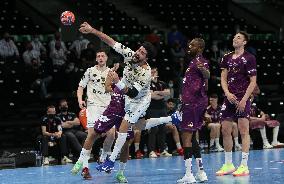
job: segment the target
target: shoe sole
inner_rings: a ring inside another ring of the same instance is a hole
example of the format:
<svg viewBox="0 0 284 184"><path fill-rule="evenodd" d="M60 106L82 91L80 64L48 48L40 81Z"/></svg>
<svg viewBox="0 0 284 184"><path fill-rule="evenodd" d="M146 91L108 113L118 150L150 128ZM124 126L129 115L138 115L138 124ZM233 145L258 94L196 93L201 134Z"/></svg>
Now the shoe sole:
<svg viewBox="0 0 284 184"><path fill-rule="evenodd" d="M216 172L216 176L220 176L229 175L236 171L236 169L233 170L225 173L223 173L217 174Z"/></svg>
<svg viewBox="0 0 284 184"><path fill-rule="evenodd" d="M250 174L248 173L244 173L240 174L233 174L234 177L247 176Z"/></svg>

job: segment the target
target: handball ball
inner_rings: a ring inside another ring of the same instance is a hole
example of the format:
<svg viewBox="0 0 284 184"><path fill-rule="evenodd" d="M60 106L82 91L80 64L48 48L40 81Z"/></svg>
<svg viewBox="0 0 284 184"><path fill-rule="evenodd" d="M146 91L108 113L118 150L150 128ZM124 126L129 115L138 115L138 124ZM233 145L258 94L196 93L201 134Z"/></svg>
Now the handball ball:
<svg viewBox="0 0 284 184"><path fill-rule="evenodd" d="M75 14L74 16L73 12L69 11L64 11L61 15L60 19L63 25L72 25L75 21Z"/></svg>

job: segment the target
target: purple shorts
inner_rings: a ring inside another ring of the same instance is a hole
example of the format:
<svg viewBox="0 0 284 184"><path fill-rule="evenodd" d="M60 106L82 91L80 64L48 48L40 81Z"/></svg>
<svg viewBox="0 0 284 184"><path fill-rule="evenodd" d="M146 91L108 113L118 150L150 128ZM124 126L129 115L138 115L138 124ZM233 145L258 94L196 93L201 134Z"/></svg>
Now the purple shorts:
<svg viewBox="0 0 284 184"><path fill-rule="evenodd" d="M122 121L125 114L125 113L124 109L118 109L111 106L108 106L107 108L95 123L94 126L94 130L98 133L105 133L109 130L114 126L117 128L115 129L119 129L120 126ZM132 129L132 127L130 127L127 133L127 139L131 139L134 138L134 132Z"/></svg>
<svg viewBox="0 0 284 184"><path fill-rule="evenodd" d="M186 131L193 132L201 129L201 128L203 124L203 119L204 115L207 105L195 105L183 104L182 107L182 121L180 127L182 131Z"/></svg>
<svg viewBox="0 0 284 184"><path fill-rule="evenodd" d="M273 128L280 125L279 121L273 120L261 121L263 120L251 120L250 123L250 128L253 129L261 129L265 127L265 125L266 125L271 128Z"/></svg>
<svg viewBox="0 0 284 184"><path fill-rule="evenodd" d="M238 118L245 118L249 119L250 117L250 110L251 104L250 99L247 100L246 105L244 111L245 112L239 113L237 112L237 108L235 104L231 104L228 100L229 99L225 98L223 104L221 108L221 121L227 120L229 121L233 121L237 122ZM239 101L242 99L240 98L236 99Z"/></svg>

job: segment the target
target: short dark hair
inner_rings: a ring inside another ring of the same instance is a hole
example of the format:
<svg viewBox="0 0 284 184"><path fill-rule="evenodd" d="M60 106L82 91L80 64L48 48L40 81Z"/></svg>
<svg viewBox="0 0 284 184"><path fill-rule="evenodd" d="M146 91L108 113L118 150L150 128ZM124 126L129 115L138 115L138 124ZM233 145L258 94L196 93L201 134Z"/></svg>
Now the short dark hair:
<svg viewBox="0 0 284 184"><path fill-rule="evenodd" d="M167 103L173 102L171 103L176 103L176 102L173 98L169 98L167 101Z"/></svg>
<svg viewBox="0 0 284 184"><path fill-rule="evenodd" d="M156 51L154 45L149 42L145 42L140 46L143 46L147 52L147 56L148 60L152 60L156 55Z"/></svg>
<svg viewBox="0 0 284 184"><path fill-rule="evenodd" d="M247 41L248 43L249 39L249 34L247 32L243 31L240 31L236 33L239 34L240 34L244 36L245 41Z"/></svg>
<svg viewBox="0 0 284 184"><path fill-rule="evenodd" d="M108 57L107 51L104 49L101 48L97 50L96 53L96 54L102 52L104 52Z"/></svg>
<svg viewBox="0 0 284 184"><path fill-rule="evenodd" d="M218 98L218 95L214 93L210 95L210 98Z"/></svg>
<svg viewBox="0 0 284 184"><path fill-rule="evenodd" d="M60 105L62 104L60 103L67 102L67 100L63 98L63 100L62 98L59 102L59 106Z"/></svg>

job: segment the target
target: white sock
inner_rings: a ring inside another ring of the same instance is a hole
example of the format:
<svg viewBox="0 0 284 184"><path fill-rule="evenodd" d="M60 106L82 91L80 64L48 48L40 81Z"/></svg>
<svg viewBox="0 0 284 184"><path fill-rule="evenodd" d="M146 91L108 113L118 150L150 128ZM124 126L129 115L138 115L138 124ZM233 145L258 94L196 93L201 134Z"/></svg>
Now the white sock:
<svg viewBox="0 0 284 184"><path fill-rule="evenodd" d="M192 158L188 158L190 159L186 159L185 162L186 172L186 176L188 176L192 175Z"/></svg>
<svg viewBox="0 0 284 184"><path fill-rule="evenodd" d="M230 152L225 152L225 164L231 164L232 162L232 151Z"/></svg>
<svg viewBox="0 0 284 184"><path fill-rule="evenodd" d="M241 165L247 166L248 159L249 155L249 153L242 152L242 156Z"/></svg>
<svg viewBox="0 0 284 184"><path fill-rule="evenodd" d="M117 157L117 156L121 150L121 149L125 142L127 137L127 133L118 133L118 136L116 140L115 145L113 149L113 151L110 157L110 160L114 162Z"/></svg>
<svg viewBox="0 0 284 184"><path fill-rule="evenodd" d="M199 172L204 170L203 167L203 165L202 158L196 158L197 167Z"/></svg>
<svg viewBox="0 0 284 184"><path fill-rule="evenodd" d="M211 148L214 144L214 139L210 139L210 146Z"/></svg>
<svg viewBox="0 0 284 184"><path fill-rule="evenodd" d="M277 126L273 128L273 143L278 143L278 138L279 126Z"/></svg>
<svg viewBox="0 0 284 184"><path fill-rule="evenodd" d="M88 161L90 157L91 150L88 150L84 148L82 148L79 159L77 160L83 163L83 168L87 167L88 169Z"/></svg>
<svg viewBox="0 0 284 184"><path fill-rule="evenodd" d="M176 145L177 149L181 149L182 147L180 142L176 143Z"/></svg>
<svg viewBox="0 0 284 184"><path fill-rule="evenodd" d="M265 127L261 129L260 130L260 131L263 142L264 146L266 144L268 144L268 142L266 134L266 128Z"/></svg>
<svg viewBox="0 0 284 184"><path fill-rule="evenodd" d="M235 145L239 145L238 138L239 137L235 137L234 139Z"/></svg>
<svg viewBox="0 0 284 184"><path fill-rule="evenodd" d="M119 164L119 168L118 172L122 172L123 173L125 169L126 165L126 163L120 162Z"/></svg>
<svg viewBox="0 0 284 184"><path fill-rule="evenodd" d="M220 147L219 138L215 138L215 143L216 147Z"/></svg>
<svg viewBox="0 0 284 184"><path fill-rule="evenodd" d="M140 143L134 143L135 148L135 152L136 152L140 149L139 148Z"/></svg>
<svg viewBox="0 0 284 184"><path fill-rule="evenodd" d="M172 120L171 116L167 116L169 117L152 118L146 120L146 124L145 129L146 130L159 125L171 122Z"/></svg>

